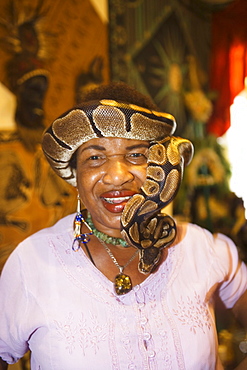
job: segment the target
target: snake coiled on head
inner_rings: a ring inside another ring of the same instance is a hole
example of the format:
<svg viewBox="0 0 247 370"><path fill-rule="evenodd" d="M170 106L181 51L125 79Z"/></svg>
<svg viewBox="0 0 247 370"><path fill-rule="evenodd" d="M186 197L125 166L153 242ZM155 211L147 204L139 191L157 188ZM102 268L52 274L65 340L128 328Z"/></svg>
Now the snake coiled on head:
<svg viewBox="0 0 247 370"><path fill-rule="evenodd" d="M150 141L150 145L148 159L147 176L140 193L135 195L127 202L121 218L122 228L122 235L128 244L139 249L140 257L139 270L143 273L150 273L160 258L162 249L171 244L176 235L176 226L174 221L170 216L162 214L161 209L168 205L175 197L182 179L184 166L190 162L193 154L193 147L190 141L172 136L177 126L174 117L169 114L155 111L133 104L111 100L101 100L84 103L69 110L55 120L43 135L42 148L51 166L58 175L73 186L77 186L76 173L76 167L72 163L77 150L81 145L91 139L105 137L114 137Z"/></svg>
<svg viewBox="0 0 247 370"><path fill-rule="evenodd" d="M138 248L140 252L139 271L145 274L150 273L159 260L161 255L161 250L171 244L174 240L176 236L176 225L172 217L160 212L162 208L166 207L174 198L176 195L182 180L184 167L190 162L193 154L193 147L190 141L177 137L172 136L158 142L151 143L148 156L147 177L141 189L141 193L133 196L127 203L124 209L121 219L122 231L122 235L129 245Z"/></svg>

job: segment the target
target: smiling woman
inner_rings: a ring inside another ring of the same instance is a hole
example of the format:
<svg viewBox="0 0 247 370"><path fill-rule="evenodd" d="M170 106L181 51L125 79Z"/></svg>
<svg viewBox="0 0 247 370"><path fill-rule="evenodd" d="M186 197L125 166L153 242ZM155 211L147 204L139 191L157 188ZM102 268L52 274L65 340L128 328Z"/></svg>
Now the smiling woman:
<svg viewBox="0 0 247 370"><path fill-rule="evenodd" d="M239 260L236 247L231 240L222 235L214 236L206 230L190 224L177 224L171 217L159 211L175 197L182 179L184 167L190 162L193 152L192 144L187 140L173 136L176 126L175 119L169 114L159 112L149 99L123 83L114 83L103 85L89 93L81 104L71 109L55 120L43 135L42 148L51 166L59 176L78 189L77 212L62 219L51 228L42 230L27 239L17 247L6 263L0 282L0 355L5 362L14 363L30 348L32 369L132 369L215 369L218 365L217 340L213 310L214 291L221 298L225 306L233 309L236 316L245 320L247 277L246 266ZM81 212L81 202L86 209Z"/></svg>
<svg viewBox="0 0 247 370"><path fill-rule="evenodd" d="M85 206L91 213L92 218L97 229L101 229L107 234L111 236L121 237L120 226L120 217L124 207L127 202L134 194L139 193L140 189L146 178L147 154L149 143L145 141L115 138L98 138L90 140L79 148L77 155L77 186L82 201Z"/></svg>

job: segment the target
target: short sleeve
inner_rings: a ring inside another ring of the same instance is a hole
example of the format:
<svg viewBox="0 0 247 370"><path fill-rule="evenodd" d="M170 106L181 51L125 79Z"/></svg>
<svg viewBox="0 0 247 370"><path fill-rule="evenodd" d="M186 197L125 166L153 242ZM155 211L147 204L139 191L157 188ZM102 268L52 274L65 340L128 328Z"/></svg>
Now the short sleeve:
<svg viewBox="0 0 247 370"><path fill-rule="evenodd" d="M247 287L247 267L239 258L238 250L232 240L225 236L221 234L217 234L216 241L216 248L215 250L218 256L220 261L224 266L227 272L225 280L222 283L219 290L219 295L221 299L224 303L227 308L232 308L241 295L246 291Z"/></svg>
<svg viewBox="0 0 247 370"><path fill-rule="evenodd" d="M0 353L0 357L9 364L13 364L27 352L29 346L23 337L23 331L20 325L25 320L27 305L27 295L25 289L20 263L16 249L10 256L3 269L0 281Z"/></svg>

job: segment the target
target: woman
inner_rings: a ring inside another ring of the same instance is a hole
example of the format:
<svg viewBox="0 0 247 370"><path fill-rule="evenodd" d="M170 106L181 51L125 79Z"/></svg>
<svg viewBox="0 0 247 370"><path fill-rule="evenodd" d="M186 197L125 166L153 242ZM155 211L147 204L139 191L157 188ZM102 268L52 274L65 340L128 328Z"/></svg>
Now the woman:
<svg viewBox="0 0 247 370"><path fill-rule="evenodd" d="M219 296L227 308L232 308L237 317L246 325L246 299L247 277L246 266L239 261L236 248L226 236L212 236L209 232L194 225L183 224L176 227L170 216L159 216L158 210L175 196L181 177L183 163L188 163L191 155L191 147L188 142L167 140L176 127L172 116L154 111L152 103L145 97L126 85L117 83L100 87L88 94L83 104L70 110L53 122L44 135L42 144L44 152L53 169L68 182L77 187L80 200L87 210L84 221L79 204L76 215L67 216L51 228L36 233L18 246L7 262L2 275L0 289L0 353L3 364L16 362L30 348L32 369L210 369L221 368L217 355L217 343L213 309L214 296ZM153 141L162 140L162 147L153 145ZM160 184L160 190L156 193L156 183ZM178 154L182 161L177 161Z"/></svg>

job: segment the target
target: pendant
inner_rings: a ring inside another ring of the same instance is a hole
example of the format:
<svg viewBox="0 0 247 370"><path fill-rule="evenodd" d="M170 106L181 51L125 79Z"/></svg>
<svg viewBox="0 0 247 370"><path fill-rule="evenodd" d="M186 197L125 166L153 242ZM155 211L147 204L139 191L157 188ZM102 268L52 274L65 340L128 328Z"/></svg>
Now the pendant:
<svg viewBox="0 0 247 370"><path fill-rule="evenodd" d="M122 295L128 293L132 288L132 283L130 278L128 275L121 273L119 273L115 278L115 286L114 284L115 290L117 295Z"/></svg>

